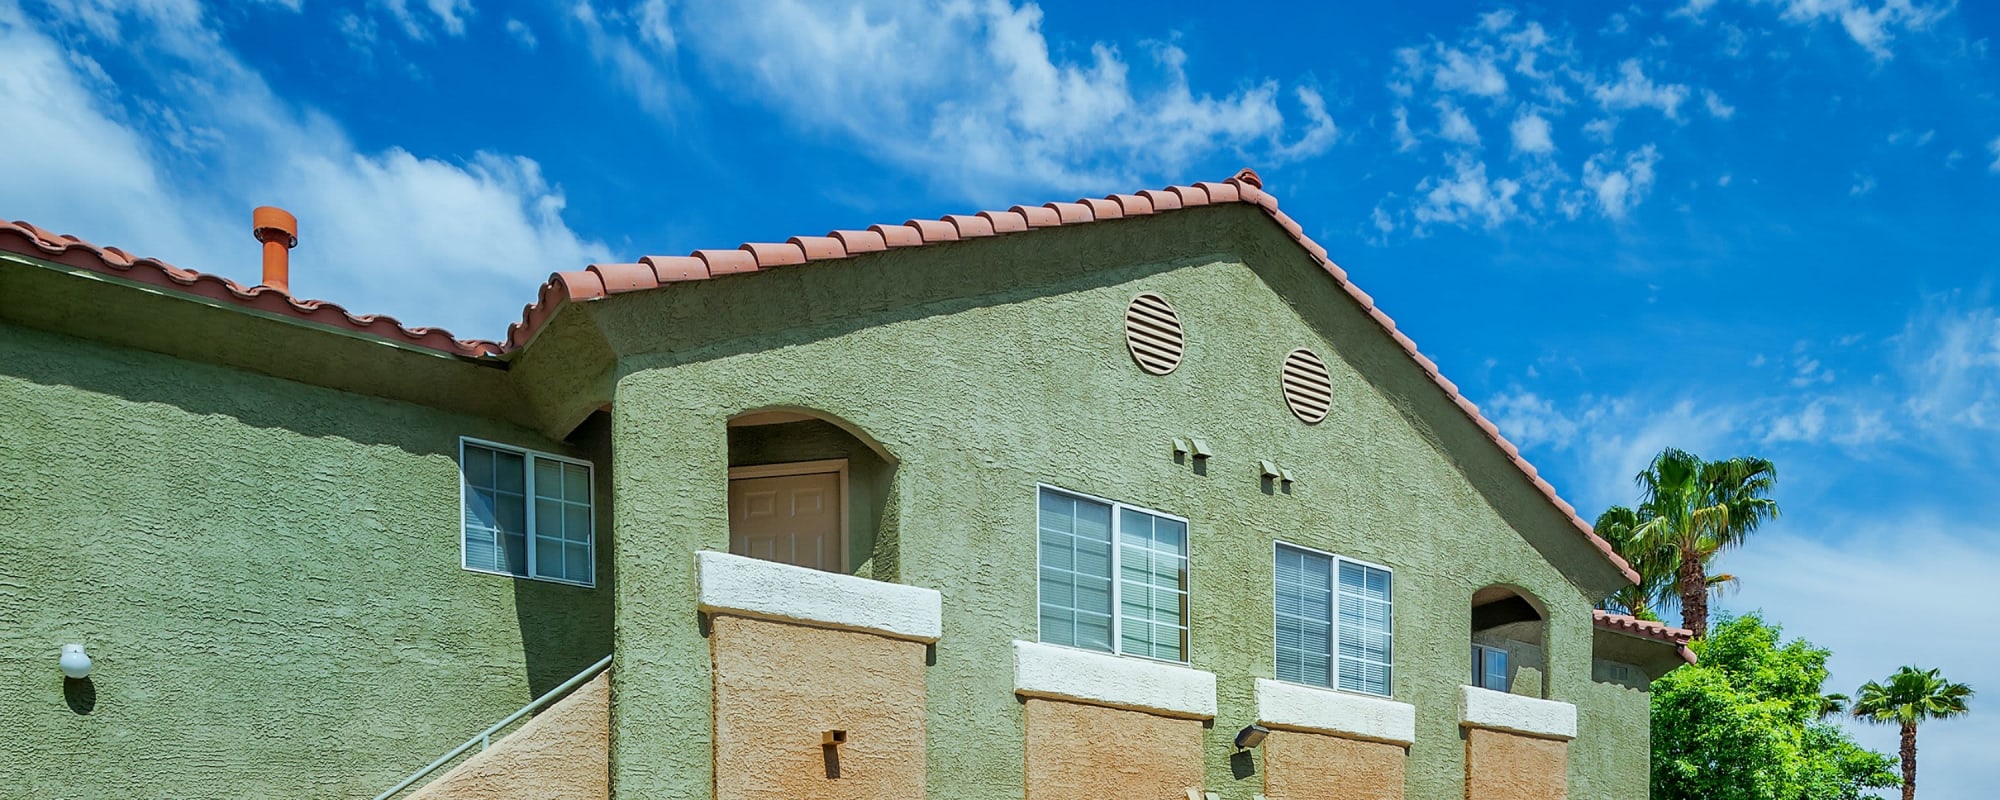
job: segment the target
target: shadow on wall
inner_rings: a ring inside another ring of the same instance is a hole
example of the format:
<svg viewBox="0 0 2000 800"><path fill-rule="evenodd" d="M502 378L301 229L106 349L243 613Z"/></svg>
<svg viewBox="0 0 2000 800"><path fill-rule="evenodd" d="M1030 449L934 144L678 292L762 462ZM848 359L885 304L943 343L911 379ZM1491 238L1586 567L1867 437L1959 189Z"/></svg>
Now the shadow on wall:
<svg viewBox="0 0 2000 800"><path fill-rule="evenodd" d="M398 402L301 384L277 378L18 327L8 327L0 338L0 374L47 387L76 389L139 404L163 404L196 416L221 415L251 427L285 430L305 436L341 438L361 444L393 446L411 454L456 456L455 439L435 435L437 426L413 424L412 415L445 414Z"/></svg>
<svg viewBox="0 0 2000 800"><path fill-rule="evenodd" d="M513 579L514 600L530 694L539 697L611 653L615 645L615 577L614 572L616 537L612 535L611 438L609 415L601 411L588 418L568 439L594 464L595 533L593 540L596 581L592 588L521 578Z"/></svg>

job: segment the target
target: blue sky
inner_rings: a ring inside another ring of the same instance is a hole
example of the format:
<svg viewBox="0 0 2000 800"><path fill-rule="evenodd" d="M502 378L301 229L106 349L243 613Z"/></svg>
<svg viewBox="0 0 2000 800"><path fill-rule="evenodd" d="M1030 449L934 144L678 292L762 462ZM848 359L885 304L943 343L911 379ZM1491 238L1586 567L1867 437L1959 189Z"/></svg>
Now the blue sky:
<svg viewBox="0 0 2000 800"><path fill-rule="evenodd" d="M498 338L546 273L590 263L1229 176L1246 165L1585 513L1633 499L1629 477L1664 444L1715 456L1758 453L1780 464L1785 517L1723 566L1743 579L1724 606L1765 609L1796 633L1835 648L1833 689L1847 689L1907 661L1938 667L2000 699L2000 648L1983 632L2000 560L2000 318L1994 288L2000 180L2000 85L1989 50L2000 7L1922 0L1684 0L1655 4L1330 4L1318 11L1182 2L1037 6L996 2L733 3L596 0L503 4L482 0L289 1L206 7L183 1L0 3L0 213L204 271L256 279L249 207L282 204L303 219L294 290L478 338ZM1969 719L1928 728L1922 742L1926 798L1981 797L1999 775L2000 704Z"/></svg>

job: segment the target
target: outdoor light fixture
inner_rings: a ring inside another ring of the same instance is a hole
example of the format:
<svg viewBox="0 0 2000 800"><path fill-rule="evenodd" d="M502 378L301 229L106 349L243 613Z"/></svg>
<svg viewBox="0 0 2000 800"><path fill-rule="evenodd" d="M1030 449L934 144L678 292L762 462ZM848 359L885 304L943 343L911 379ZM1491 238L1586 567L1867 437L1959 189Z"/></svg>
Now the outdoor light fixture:
<svg viewBox="0 0 2000 800"><path fill-rule="evenodd" d="M1239 751L1251 749L1261 745L1271 730L1259 724L1252 724L1240 730L1234 741L1236 747Z"/></svg>
<svg viewBox="0 0 2000 800"><path fill-rule="evenodd" d="M92 662L83 645L74 643L62 645L59 661L59 667L65 676L72 679L83 679L89 676L92 666Z"/></svg>

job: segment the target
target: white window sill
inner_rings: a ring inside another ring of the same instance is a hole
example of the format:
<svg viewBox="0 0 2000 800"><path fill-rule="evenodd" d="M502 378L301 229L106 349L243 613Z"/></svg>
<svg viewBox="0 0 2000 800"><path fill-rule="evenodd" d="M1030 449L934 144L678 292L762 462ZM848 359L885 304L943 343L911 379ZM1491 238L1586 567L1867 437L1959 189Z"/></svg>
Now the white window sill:
<svg viewBox="0 0 2000 800"><path fill-rule="evenodd" d="M527 580L581 588L590 589L596 588L594 581L590 583L512 573L495 570L482 569L461 565L462 570L473 573L503 577L519 580Z"/></svg>
<svg viewBox="0 0 2000 800"><path fill-rule="evenodd" d="M1214 674L1173 663L1143 658L1114 655L1049 644L1016 640L1014 644L1016 694L1143 711L1165 715L1197 719L1214 719L1217 707Z"/></svg>
<svg viewBox="0 0 2000 800"><path fill-rule="evenodd" d="M1577 735L1577 716L1575 706L1571 704L1511 694L1470 686L1463 686L1461 698L1461 725L1564 740L1574 739Z"/></svg>
<svg viewBox="0 0 2000 800"><path fill-rule="evenodd" d="M1272 727L1335 735L1406 746L1413 744L1415 729L1415 709L1413 705L1379 697L1260 678L1255 682L1259 723Z"/></svg>

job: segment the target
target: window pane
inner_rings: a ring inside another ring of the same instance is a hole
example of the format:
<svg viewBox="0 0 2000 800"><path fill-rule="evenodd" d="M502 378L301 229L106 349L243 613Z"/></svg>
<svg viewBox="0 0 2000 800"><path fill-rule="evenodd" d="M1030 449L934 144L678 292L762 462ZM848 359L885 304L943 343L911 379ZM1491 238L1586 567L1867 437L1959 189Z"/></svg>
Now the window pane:
<svg viewBox="0 0 2000 800"><path fill-rule="evenodd" d="M521 454L495 450L495 485L501 492L523 493L525 478L525 459Z"/></svg>
<svg viewBox="0 0 2000 800"><path fill-rule="evenodd" d="M1041 637L1046 642L1111 651L1109 620L1112 607L1109 506L1045 490L1041 493L1039 522Z"/></svg>
<svg viewBox="0 0 2000 800"><path fill-rule="evenodd" d="M1135 509L1121 509L1119 522L1120 560L1121 647L1132 654L1171 660L1182 660L1183 633L1186 627L1182 595L1185 584L1185 524Z"/></svg>
<svg viewBox="0 0 2000 800"><path fill-rule="evenodd" d="M535 492L537 497L561 499L563 495L562 462L537 457L534 461L535 481Z"/></svg>
<svg viewBox="0 0 2000 800"><path fill-rule="evenodd" d="M501 570L512 574L525 576L527 574L525 534L517 533L509 533L503 531L500 536L504 560Z"/></svg>
<svg viewBox="0 0 2000 800"><path fill-rule="evenodd" d="M566 503L563 506L563 529L565 538L573 542L589 543L590 539L591 525L591 510L589 506Z"/></svg>
<svg viewBox="0 0 2000 800"><path fill-rule="evenodd" d="M565 548L565 574L569 580L587 583L593 582L593 565L590 560L590 549L587 545L567 544Z"/></svg>
<svg viewBox="0 0 2000 800"><path fill-rule="evenodd" d="M560 580L565 579L565 561L561 539L538 537L535 544L536 568L536 576Z"/></svg>
<svg viewBox="0 0 2000 800"><path fill-rule="evenodd" d="M464 530L465 566L472 569L504 571L504 566L500 561L498 548L492 531L473 528L469 526Z"/></svg>
<svg viewBox="0 0 2000 800"><path fill-rule="evenodd" d="M1277 674L1280 680L1323 686L1332 686L1333 558L1289 547L1279 546L1276 556L1275 581L1276 590Z"/></svg>
<svg viewBox="0 0 2000 800"><path fill-rule="evenodd" d="M465 524L469 528L475 526L488 529L498 527L494 510L495 500L493 494L489 491L478 489L472 489L465 492L466 510Z"/></svg>
<svg viewBox="0 0 2000 800"><path fill-rule="evenodd" d="M534 527L536 536L559 541L563 536L563 520L562 505L559 501L546 499L536 499L535 504L536 517Z"/></svg>
<svg viewBox="0 0 2000 800"><path fill-rule="evenodd" d="M491 489L494 485L494 452L487 448L467 443L464 447L462 471L467 485Z"/></svg>
<svg viewBox="0 0 2000 800"><path fill-rule="evenodd" d="M1389 694L1393 651L1392 647L1391 578L1389 571L1344 561L1339 564L1338 641L1340 683L1342 688L1384 695Z"/></svg>
<svg viewBox="0 0 2000 800"><path fill-rule="evenodd" d="M580 465L570 464L565 464L563 469L564 477L564 496L568 501L589 503L592 499L589 483L589 469Z"/></svg>
<svg viewBox="0 0 2000 800"><path fill-rule="evenodd" d="M526 532L526 521L525 500L524 496L500 494L494 498L495 526L504 532L518 535Z"/></svg>

